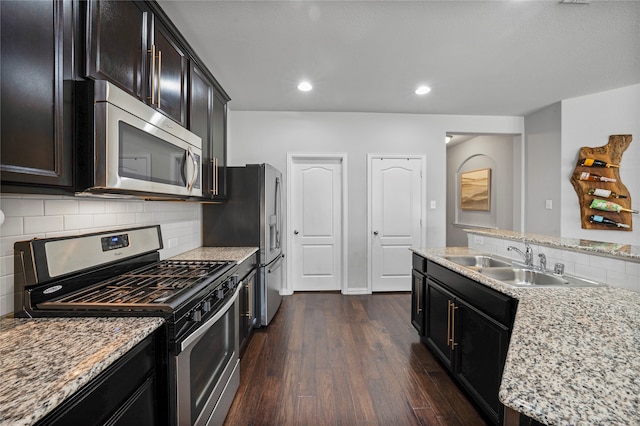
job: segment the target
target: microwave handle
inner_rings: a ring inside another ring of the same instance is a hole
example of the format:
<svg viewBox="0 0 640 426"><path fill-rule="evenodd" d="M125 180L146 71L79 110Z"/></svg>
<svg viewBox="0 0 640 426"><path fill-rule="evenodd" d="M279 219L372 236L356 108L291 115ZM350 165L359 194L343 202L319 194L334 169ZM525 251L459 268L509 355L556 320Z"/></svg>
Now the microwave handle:
<svg viewBox="0 0 640 426"><path fill-rule="evenodd" d="M196 158L192 152L190 147L188 147L186 153L185 163L185 167L188 171L188 167L187 163L190 157L193 167L193 171L190 179L187 185L187 189L190 193L197 179L198 175L198 164ZM185 176L189 175L185 172Z"/></svg>

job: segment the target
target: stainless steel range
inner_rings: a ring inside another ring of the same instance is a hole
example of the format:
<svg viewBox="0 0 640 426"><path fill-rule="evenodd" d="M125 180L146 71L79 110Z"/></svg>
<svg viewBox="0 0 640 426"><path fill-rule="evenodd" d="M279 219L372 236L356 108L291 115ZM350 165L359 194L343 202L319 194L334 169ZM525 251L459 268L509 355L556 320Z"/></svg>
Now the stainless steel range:
<svg viewBox="0 0 640 426"><path fill-rule="evenodd" d="M167 322L168 348L170 424L185 425L222 424L239 384L238 327L238 294L240 290L236 274L237 264L227 261L184 261L160 260L159 251L162 247L160 226L143 227L60 238L36 239L15 243L15 316L31 317L62 316L162 316Z"/></svg>

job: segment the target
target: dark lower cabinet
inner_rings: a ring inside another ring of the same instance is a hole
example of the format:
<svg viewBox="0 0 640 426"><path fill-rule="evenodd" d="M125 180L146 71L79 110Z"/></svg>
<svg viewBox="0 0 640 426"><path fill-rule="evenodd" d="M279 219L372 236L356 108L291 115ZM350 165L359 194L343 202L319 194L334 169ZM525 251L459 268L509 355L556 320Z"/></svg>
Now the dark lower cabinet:
<svg viewBox="0 0 640 426"><path fill-rule="evenodd" d="M503 406L497 397L504 367L515 310L515 300L439 265L429 261L427 269L425 303L425 331L422 340L447 369L492 423L501 425L503 418Z"/></svg>
<svg viewBox="0 0 640 426"><path fill-rule="evenodd" d="M257 322L256 308L257 274L256 263L257 265L257 255L255 253L239 265L238 274L243 285L239 294L239 351L241 358L250 340L255 326Z"/></svg>
<svg viewBox="0 0 640 426"><path fill-rule="evenodd" d="M74 16L74 3L70 1L4 1L0 2L1 85L0 94L1 115L0 174L3 192L71 192L73 183L73 134L72 130L73 110L72 99Z"/></svg>
<svg viewBox="0 0 640 426"><path fill-rule="evenodd" d="M86 426L97 425L137 425L141 426L164 425L168 423L165 377L160 371L164 362L160 354L167 353L162 330L158 330L137 345L97 377L78 391L38 423L38 425L82 425Z"/></svg>
<svg viewBox="0 0 640 426"><path fill-rule="evenodd" d="M424 336L424 306L425 276L421 271L414 269L412 271L412 296L411 321L413 326L418 332L420 336Z"/></svg>

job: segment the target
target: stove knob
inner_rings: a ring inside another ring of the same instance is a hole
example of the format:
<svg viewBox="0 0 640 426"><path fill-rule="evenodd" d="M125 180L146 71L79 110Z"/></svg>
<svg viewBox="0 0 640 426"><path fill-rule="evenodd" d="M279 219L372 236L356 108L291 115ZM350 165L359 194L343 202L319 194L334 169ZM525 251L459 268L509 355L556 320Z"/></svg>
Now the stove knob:
<svg viewBox="0 0 640 426"><path fill-rule="evenodd" d="M222 300L224 297L224 293L225 293L223 289L219 289L218 291L217 289L216 297L220 300Z"/></svg>
<svg viewBox="0 0 640 426"><path fill-rule="evenodd" d="M192 321L198 322L201 321L202 317L202 312L200 309L196 309L191 313L191 317Z"/></svg>
<svg viewBox="0 0 640 426"><path fill-rule="evenodd" d="M211 304L210 300L207 300L202 303L202 309L205 314L211 310Z"/></svg>

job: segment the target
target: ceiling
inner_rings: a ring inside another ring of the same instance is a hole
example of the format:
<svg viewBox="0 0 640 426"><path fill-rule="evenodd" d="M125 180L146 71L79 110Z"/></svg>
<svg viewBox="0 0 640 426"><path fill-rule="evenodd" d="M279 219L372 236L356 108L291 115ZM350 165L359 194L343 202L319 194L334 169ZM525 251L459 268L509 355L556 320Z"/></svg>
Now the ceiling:
<svg viewBox="0 0 640 426"><path fill-rule="evenodd" d="M233 110L366 112L522 116L561 100L640 83L640 1L592 1L588 4L563 4L553 1L194 1L158 0L161 6L232 98L229 107ZM295 88L301 79L309 80L315 88L309 92L300 92ZM421 96L412 93L419 84L431 86L431 93Z"/></svg>

